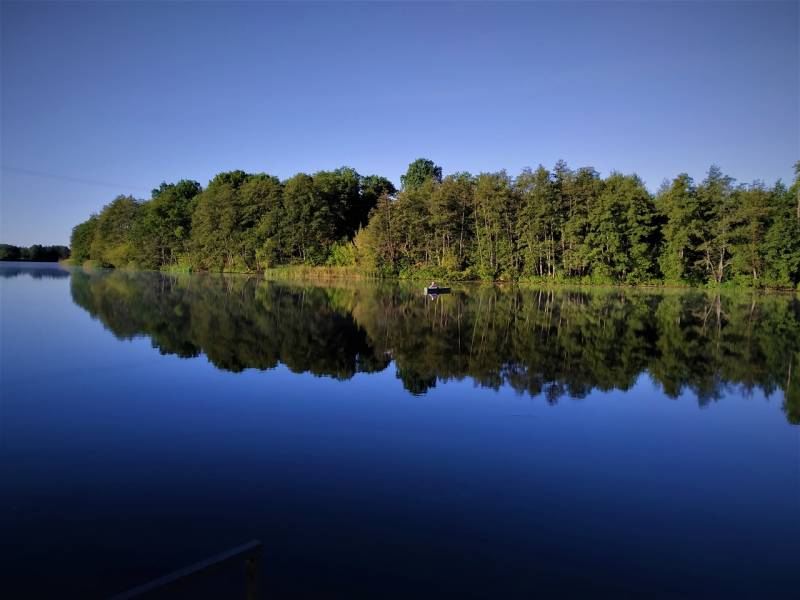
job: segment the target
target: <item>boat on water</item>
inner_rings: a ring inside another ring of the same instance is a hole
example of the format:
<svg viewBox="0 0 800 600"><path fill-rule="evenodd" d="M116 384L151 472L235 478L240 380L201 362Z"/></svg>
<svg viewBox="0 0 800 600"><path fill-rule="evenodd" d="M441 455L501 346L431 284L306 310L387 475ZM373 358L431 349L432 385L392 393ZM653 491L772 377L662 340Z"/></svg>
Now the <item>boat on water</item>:
<svg viewBox="0 0 800 600"><path fill-rule="evenodd" d="M425 295L434 295L450 293L451 289L447 287L425 287Z"/></svg>

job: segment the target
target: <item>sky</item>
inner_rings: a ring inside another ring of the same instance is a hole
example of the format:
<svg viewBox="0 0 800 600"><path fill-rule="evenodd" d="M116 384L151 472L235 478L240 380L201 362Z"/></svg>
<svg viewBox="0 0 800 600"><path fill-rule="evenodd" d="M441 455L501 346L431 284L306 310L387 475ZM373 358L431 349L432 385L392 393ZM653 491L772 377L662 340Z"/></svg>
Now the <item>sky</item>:
<svg viewBox="0 0 800 600"><path fill-rule="evenodd" d="M712 163L740 182L792 180L792 164L800 158L800 14L798 2L337 3L211 3L189 2L9 3L0 4L2 86L0 93L0 242L20 245L68 243L71 228L121 193L147 199L156 185L189 177L204 185L218 172L234 169L288 176L349 165L361 173L386 175L397 184L408 163L419 157L431 158L447 172L507 170L511 173L564 159L571 167L592 166L605 176L613 170L639 174L651 190L683 171L700 181Z"/></svg>

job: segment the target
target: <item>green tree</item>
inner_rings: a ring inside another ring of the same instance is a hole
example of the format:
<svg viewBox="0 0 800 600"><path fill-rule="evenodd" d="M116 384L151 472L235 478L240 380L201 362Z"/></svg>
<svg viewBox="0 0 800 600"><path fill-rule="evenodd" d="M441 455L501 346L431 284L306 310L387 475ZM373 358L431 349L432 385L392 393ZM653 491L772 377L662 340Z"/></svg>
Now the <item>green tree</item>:
<svg viewBox="0 0 800 600"><path fill-rule="evenodd" d="M773 219L766 233L764 244L765 282L769 285L783 287L800 287L800 161L794 165L796 174L792 187L788 189L779 181L770 192L770 203L774 208Z"/></svg>
<svg viewBox="0 0 800 600"><path fill-rule="evenodd" d="M488 278L513 278L518 274L519 264L514 230L519 202L511 181L505 171L494 173L482 173L476 178L475 199L475 209L477 266L480 276Z"/></svg>
<svg viewBox="0 0 800 600"><path fill-rule="evenodd" d="M561 264L560 257L561 226L560 201L561 197L549 171L540 165L536 171L526 170L516 179L515 186L520 198L520 206L516 223L516 232L520 249L524 257L525 273L530 275L555 277Z"/></svg>
<svg viewBox="0 0 800 600"><path fill-rule="evenodd" d="M174 184L163 183L152 191L152 199L142 205L142 213L134 232L138 263L153 268L176 263L180 255L188 251L191 232L191 224L196 198L202 189L199 183L189 180L182 180Z"/></svg>
<svg viewBox="0 0 800 600"><path fill-rule="evenodd" d="M79 263L83 263L91 258L91 247L99 219L96 215L92 215L89 219L73 227L70 241L71 253L72 259Z"/></svg>
<svg viewBox="0 0 800 600"><path fill-rule="evenodd" d="M20 247L8 244L0 244L0 261L16 261L21 259L21 249Z"/></svg>
<svg viewBox="0 0 800 600"><path fill-rule="evenodd" d="M613 173L604 181L604 188L589 213L590 227L587 239L591 267L594 274L607 280L635 283L648 280L654 276L656 239L655 210L651 196L637 176Z"/></svg>
<svg viewBox="0 0 800 600"><path fill-rule="evenodd" d="M127 265L136 258L136 252L133 235L137 220L141 213L141 202L131 196L125 196L121 195L103 208L98 217L90 248L90 258L98 261L105 266L121 267Z"/></svg>
<svg viewBox="0 0 800 600"><path fill-rule="evenodd" d="M583 167L574 172L567 168L566 163L559 161L553 171L554 186L559 197L558 205L566 207L566 218L564 222L562 240L564 270L568 276L584 276L590 273L590 248L587 240L591 224L589 215L593 210L604 184L597 171L590 167Z"/></svg>
<svg viewBox="0 0 800 600"><path fill-rule="evenodd" d="M673 282L699 283L703 278L703 272L697 269L697 265L702 258L700 247L705 226L704 217L697 195L697 191L691 178L685 172L677 176L669 185L665 185L658 194L656 203L664 218L664 224L662 228L663 242L659 259L660 269L666 279Z"/></svg>
<svg viewBox="0 0 800 600"><path fill-rule="evenodd" d="M441 182L442 178L442 168L429 159L419 158L409 164L406 174L401 175L401 185L404 190L411 190L417 188L424 184L427 180L431 179L436 182Z"/></svg>
<svg viewBox="0 0 800 600"><path fill-rule="evenodd" d="M370 269L375 269L388 275L396 275L398 267L397 261L399 252L396 225L394 215L395 200L384 194L379 198L375 208L371 211L367 226L356 235L355 242L362 263Z"/></svg>
<svg viewBox="0 0 800 600"><path fill-rule="evenodd" d="M430 212L431 199L437 182L432 179L427 179L421 185L403 190L398 195L391 212L392 220L392 226L397 243L399 268L424 268L432 262L435 255L436 244L432 227Z"/></svg>
<svg viewBox="0 0 800 600"><path fill-rule="evenodd" d="M389 196L393 196L398 192L392 182L386 178L378 175L369 175L361 178L360 185L360 200L359 204L351 214L351 220L350 224L354 232L359 228L367 225L370 212L374 209L380 198L385 195Z"/></svg>
<svg viewBox="0 0 800 600"><path fill-rule="evenodd" d="M701 256L698 262L718 285L725 280L731 263L731 236L736 220L735 196L733 194L733 179L723 174L717 165L712 165L708 172L707 177L697 189L697 196L703 218L703 226L700 236L701 241L699 248Z"/></svg>
<svg viewBox="0 0 800 600"><path fill-rule="evenodd" d="M741 186L733 192L733 204L736 208L734 219L734 228L731 234L731 269L734 275L755 286L759 286L763 280L766 263L766 235L775 210L771 203L771 195L760 182L749 186Z"/></svg>
<svg viewBox="0 0 800 600"><path fill-rule="evenodd" d="M339 212L336 206L331 206L330 200L320 193L321 186L314 183L313 177L300 173L285 182L283 194L283 202L286 225L284 232L284 248L289 259L308 264L322 264L327 257L329 246L337 240Z"/></svg>
<svg viewBox="0 0 800 600"><path fill-rule="evenodd" d="M466 267L474 237L474 198L475 180L469 173L457 173L444 178L441 184L433 187L429 207L431 229L435 242L433 251L438 265L451 269L462 270Z"/></svg>
<svg viewBox="0 0 800 600"><path fill-rule="evenodd" d="M265 231L259 228L265 215L281 204L281 185L277 178L264 174L251 175L240 170L218 174L209 184L208 188L197 197L197 204L193 215L191 243L195 259L199 267L212 270L249 271L256 269L256 254L265 244Z"/></svg>

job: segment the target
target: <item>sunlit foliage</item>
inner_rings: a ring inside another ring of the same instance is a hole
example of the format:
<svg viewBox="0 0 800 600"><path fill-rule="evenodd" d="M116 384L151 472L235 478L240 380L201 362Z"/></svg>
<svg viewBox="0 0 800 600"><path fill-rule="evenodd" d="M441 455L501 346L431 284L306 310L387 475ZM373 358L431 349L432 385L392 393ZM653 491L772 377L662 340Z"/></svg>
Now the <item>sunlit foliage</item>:
<svg viewBox="0 0 800 600"><path fill-rule="evenodd" d="M800 285L800 165L791 188L779 181L770 188L759 182L739 185L714 165L698 185L685 173L665 182L654 196L636 175L613 172L604 179L590 166L572 170L561 160L550 170L543 166L512 176L504 171L442 176L442 168L427 158L410 163L399 192L388 179L375 175L362 176L350 167L310 174L300 173L284 181L269 175L234 171L217 174L204 191L193 180L161 185L147 202L122 195L73 230L72 253L76 261L92 260L103 266L254 272L284 264L353 266L385 276L626 284L723 285L794 288Z"/></svg>

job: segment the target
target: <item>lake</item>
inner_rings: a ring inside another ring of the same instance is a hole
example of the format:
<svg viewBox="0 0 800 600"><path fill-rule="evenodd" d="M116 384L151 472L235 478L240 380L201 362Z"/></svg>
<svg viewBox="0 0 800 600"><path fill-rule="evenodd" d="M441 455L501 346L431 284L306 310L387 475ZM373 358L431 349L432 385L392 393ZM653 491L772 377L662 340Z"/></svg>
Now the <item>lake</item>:
<svg viewBox="0 0 800 600"><path fill-rule="evenodd" d="M795 295L662 290L578 289L541 290L464 284L437 298L425 297L419 285L383 282L279 283L252 277L65 270L55 265L0 263L2 396L0 506L5 597L105 597L255 538L264 541L264 588L269 597L407 597L655 596L796 597L800 512L800 302Z"/></svg>

